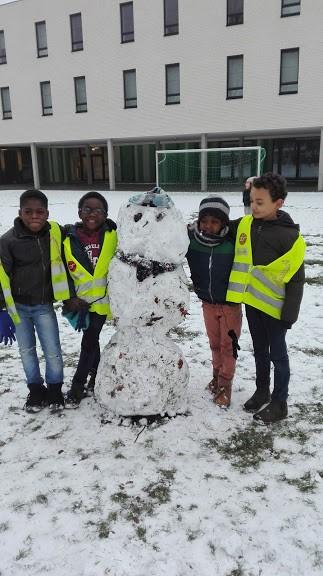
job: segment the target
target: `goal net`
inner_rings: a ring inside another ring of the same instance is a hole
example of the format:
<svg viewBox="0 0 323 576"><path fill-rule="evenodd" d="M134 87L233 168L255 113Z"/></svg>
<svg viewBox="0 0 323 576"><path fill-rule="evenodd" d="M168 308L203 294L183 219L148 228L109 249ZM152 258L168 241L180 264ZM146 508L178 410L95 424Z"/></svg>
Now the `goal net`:
<svg viewBox="0 0 323 576"><path fill-rule="evenodd" d="M266 153L265 149L258 146L253 147L213 148L204 149L156 150L156 185L166 189L184 190L186 189L207 191L208 190L224 189L233 185L241 186L247 177L261 174L263 163Z"/></svg>

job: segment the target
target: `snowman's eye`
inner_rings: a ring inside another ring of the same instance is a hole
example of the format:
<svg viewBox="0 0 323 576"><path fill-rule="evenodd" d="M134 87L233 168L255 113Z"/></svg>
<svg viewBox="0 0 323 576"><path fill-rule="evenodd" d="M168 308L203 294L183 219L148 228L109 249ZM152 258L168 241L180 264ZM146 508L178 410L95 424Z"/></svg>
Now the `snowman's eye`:
<svg viewBox="0 0 323 576"><path fill-rule="evenodd" d="M137 222L142 218L142 213L138 212L140 213L135 214L134 217L134 221Z"/></svg>
<svg viewBox="0 0 323 576"><path fill-rule="evenodd" d="M165 215L163 213L159 213L156 217L156 220L159 221L163 219Z"/></svg>

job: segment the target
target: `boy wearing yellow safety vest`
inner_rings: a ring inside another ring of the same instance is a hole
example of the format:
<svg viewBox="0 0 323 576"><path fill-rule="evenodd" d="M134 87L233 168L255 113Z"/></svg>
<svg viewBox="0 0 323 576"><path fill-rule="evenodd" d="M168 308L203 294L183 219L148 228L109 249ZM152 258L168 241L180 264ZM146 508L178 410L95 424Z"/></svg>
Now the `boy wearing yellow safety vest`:
<svg viewBox="0 0 323 576"><path fill-rule="evenodd" d="M98 192L92 191L81 197L78 206L78 212L81 222L65 226L64 252L68 271L74 284L75 295L63 306L68 314L75 313L77 318L76 329L83 330L80 355L77 368L72 380L72 385L66 396L66 405L77 408L84 395L84 390L89 374L90 376L87 391L93 392L96 374L100 358L99 336L106 319L112 317L110 309L107 285L107 278L110 262L116 250L117 242L116 224L111 220L107 218L108 208L106 199Z"/></svg>
<svg viewBox="0 0 323 576"><path fill-rule="evenodd" d="M227 300L245 303L246 315L253 343L256 371L256 391L244 405L246 411L255 412L254 419L267 424L286 418L288 413L287 403L290 375L289 360L285 338L287 329L297 320L303 293L305 244L298 227L287 213L280 210L287 195L285 178L277 174L267 173L253 180L250 197L252 214L244 217L234 224L238 224L237 230L234 261L229 280ZM270 366L272 361L274 368L274 386L270 397Z"/></svg>
<svg viewBox="0 0 323 576"><path fill-rule="evenodd" d="M62 245L60 226L55 222L48 222L48 199L40 190L27 190L20 197L19 215L14 221L14 226L0 238L0 285L0 309L5 307L7 311L1 310L0 317L0 339L7 343L9 338L11 344L14 337L10 337L10 331L5 332L8 327L8 314L11 322L11 335L16 331L17 340L29 391L25 407L27 411L36 412L48 405L54 410L64 407L64 399L61 390L63 379L63 365L57 320L53 307L53 300L64 300L69 298L68 280L61 253ZM37 356L35 331L37 333L44 356L46 368L45 373L46 387L40 372L39 361ZM5 319L7 326L2 323Z"/></svg>

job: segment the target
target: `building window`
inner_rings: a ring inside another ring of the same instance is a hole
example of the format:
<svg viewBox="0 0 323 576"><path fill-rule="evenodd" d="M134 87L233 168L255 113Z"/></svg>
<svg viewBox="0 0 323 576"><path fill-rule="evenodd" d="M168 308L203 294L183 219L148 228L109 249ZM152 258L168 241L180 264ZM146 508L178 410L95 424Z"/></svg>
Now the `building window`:
<svg viewBox="0 0 323 576"><path fill-rule="evenodd" d="M78 51L83 50L83 41L82 22L81 13L79 13L70 15L71 37L72 51Z"/></svg>
<svg viewBox="0 0 323 576"><path fill-rule="evenodd" d="M51 92L51 90L50 81L46 81L44 82L40 82L41 99L42 105L42 112L43 116L53 115Z"/></svg>
<svg viewBox="0 0 323 576"><path fill-rule="evenodd" d="M137 99L136 76L136 69L131 70L124 70L123 73L124 97L124 108L137 108Z"/></svg>
<svg viewBox="0 0 323 576"><path fill-rule="evenodd" d="M178 4L178 0L164 0L164 36L170 35L174 35L178 34L179 27Z"/></svg>
<svg viewBox="0 0 323 576"><path fill-rule="evenodd" d="M281 17L286 17L290 16L299 15L300 13L301 0L282 0L281 5Z"/></svg>
<svg viewBox="0 0 323 576"><path fill-rule="evenodd" d="M82 77L74 77L75 97L76 108L76 112L79 113L87 112L87 102L86 89L85 76L80 76Z"/></svg>
<svg viewBox="0 0 323 576"><path fill-rule="evenodd" d="M236 56L229 56L227 59L227 99L234 99L243 97L243 55L238 55Z"/></svg>
<svg viewBox="0 0 323 576"><path fill-rule="evenodd" d="M289 49L281 50L280 77L280 88L279 95L297 93L298 91L299 58L299 48Z"/></svg>
<svg viewBox="0 0 323 576"><path fill-rule="evenodd" d="M166 84L166 105L173 104L180 104L180 66L177 62L176 64L170 64L165 66Z"/></svg>
<svg viewBox="0 0 323 576"><path fill-rule="evenodd" d="M0 30L0 65L2 64L6 64L7 62L6 53L5 42L4 31L2 30Z"/></svg>
<svg viewBox="0 0 323 576"><path fill-rule="evenodd" d="M2 111L2 115L3 119L11 119L12 117L11 103L10 98L10 94L9 87L5 87L1 88L1 95Z"/></svg>
<svg viewBox="0 0 323 576"><path fill-rule="evenodd" d="M45 57L49 56L48 55L47 36L46 27L46 23L45 21L35 22L36 37L37 49L37 54L38 58Z"/></svg>
<svg viewBox="0 0 323 576"><path fill-rule="evenodd" d="M227 0L227 26L242 24L243 24L244 8L244 0Z"/></svg>
<svg viewBox="0 0 323 576"><path fill-rule="evenodd" d="M133 2L128 2L120 4L120 12L121 34L121 43L125 43L134 41L134 25L133 6Z"/></svg>

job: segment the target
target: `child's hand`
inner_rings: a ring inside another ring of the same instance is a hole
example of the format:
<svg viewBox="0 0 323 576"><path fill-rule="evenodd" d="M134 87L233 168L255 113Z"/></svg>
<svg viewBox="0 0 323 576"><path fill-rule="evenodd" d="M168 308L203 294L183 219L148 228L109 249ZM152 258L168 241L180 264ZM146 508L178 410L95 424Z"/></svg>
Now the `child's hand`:
<svg viewBox="0 0 323 576"><path fill-rule="evenodd" d="M15 335L16 330L13 322L10 316L6 310L0 310L0 343L8 344L12 345L15 340L16 340Z"/></svg>

